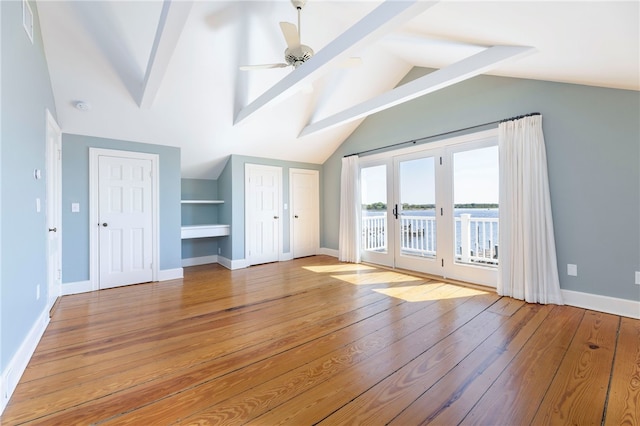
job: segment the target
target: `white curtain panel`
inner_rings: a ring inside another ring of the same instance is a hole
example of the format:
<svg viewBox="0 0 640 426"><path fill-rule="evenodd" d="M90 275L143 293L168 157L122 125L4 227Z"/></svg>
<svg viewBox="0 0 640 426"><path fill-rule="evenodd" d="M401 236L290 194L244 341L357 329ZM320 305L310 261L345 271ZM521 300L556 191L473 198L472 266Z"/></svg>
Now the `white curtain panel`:
<svg viewBox="0 0 640 426"><path fill-rule="evenodd" d="M562 304L558 273L548 179L546 154L542 129L542 115L535 115L504 122L499 125L500 189L500 234L499 238L500 256L497 290L498 294L524 300L531 303L554 304Z"/></svg>
<svg viewBox="0 0 640 426"><path fill-rule="evenodd" d="M358 155L353 155L342 158L341 185L340 210L339 239L339 260L345 262L360 263L360 234L359 236L361 210L360 201L360 185Z"/></svg>

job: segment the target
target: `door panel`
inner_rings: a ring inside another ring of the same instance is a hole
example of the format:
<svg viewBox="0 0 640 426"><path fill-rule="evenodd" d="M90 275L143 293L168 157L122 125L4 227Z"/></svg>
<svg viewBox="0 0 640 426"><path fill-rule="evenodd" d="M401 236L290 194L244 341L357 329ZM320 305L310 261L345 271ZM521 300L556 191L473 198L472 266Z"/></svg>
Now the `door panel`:
<svg viewBox="0 0 640 426"><path fill-rule="evenodd" d="M304 170L290 169L291 201L290 199L292 219L291 217L291 249L294 258L315 255L319 248L319 173L314 170Z"/></svg>
<svg viewBox="0 0 640 426"><path fill-rule="evenodd" d="M46 212L48 229L47 248L48 294L48 308L52 307L58 297L61 293L62 272L61 263L61 207L61 131L51 114L47 110L47 121L46 125L47 143L47 167L46 171L47 189L47 195Z"/></svg>
<svg viewBox="0 0 640 426"><path fill-rule="evenodd" d="M282 233L281 228L281 193L282 169L278 167L251 165L247 164L246 169L246 216L247 222L246 256L248 261L251 265L278 261L280 257Z"/></svg>
<svg viewBox="0 0 640 426"><path fill-rule="evenodd" d="M395 254L396 266L401 268L436 274L440 273L440 267L436 261L437 251L437 224L439 219L436 215L436 157L411 154L396 158L394 164L394 175L397 186L397 203L398 217L395 221L396 233Z"/></svg>
<svg viewBox="0 0 640 426"><path fill-rule="evenodd" d="M365 165L361 167L360 175L361 179L361 203L362 207L361 216L361 260L387 266L394 266L394 254L393 247L388 246L393 243L394 233L393 220L393 208L390 202L393 194L389 174L392 168L388 161Z"/></svg>
<svg viewBox="0 0 640 426"><path fill-rule="evenodd" d="M152 264L152 227L153 223L152 204L151 160L115 157L101 155L98 160L99 174L99 250L100 288L105 288L151 281L153 277Z"/></svg>
<svg viewBox="0 0 640 426"><path fill-rule="evenodd" d="M457 147L451 149L453 200L454 208L449 218L453 221L454 243L452 254L450 276L460 279L494 286L497 278L499 222L499 186L498 171L499 165L498 146L489 141Z"/></svg>

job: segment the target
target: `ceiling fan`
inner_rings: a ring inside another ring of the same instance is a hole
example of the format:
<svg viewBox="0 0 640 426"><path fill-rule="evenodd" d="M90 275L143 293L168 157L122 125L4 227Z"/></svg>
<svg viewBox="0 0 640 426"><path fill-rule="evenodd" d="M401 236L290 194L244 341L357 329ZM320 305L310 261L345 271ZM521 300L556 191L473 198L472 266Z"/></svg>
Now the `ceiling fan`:
<svg viewBox="0 0 640 426"><path fill-rule="evenodd" d="M314 55L314 51L308 46L300 43L300 19L302 8L306 5L306 0L291 0L291 2L297 10L298 16L298 26L288 22L280 22L280 27L285 39L287 46L284 53L284 63L280 63L256 65L248 65L239 67L242 70L270 69L275 68L284 68L290 66L296 68L308 60Z"/></svg>

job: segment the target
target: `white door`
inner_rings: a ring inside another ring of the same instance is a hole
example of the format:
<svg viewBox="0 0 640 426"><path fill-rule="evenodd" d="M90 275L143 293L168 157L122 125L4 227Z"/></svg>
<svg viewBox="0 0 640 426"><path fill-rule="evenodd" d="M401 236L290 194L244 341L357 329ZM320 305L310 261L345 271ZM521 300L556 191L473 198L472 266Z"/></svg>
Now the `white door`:
<svg viewBox="0 0 640 426"><path fill-rule="evenodd" d="M48 297L47 302L49 310L53 305L61 292L61 222L60 218L61 208L61 131L51 114L47 110L46 127L46 132L47 144L46 148L47 162L46 176L47 182L47 193L46 212L48 231L47 257L48 283Z"/></svg>
<svg viewBox="0 0 640 426"><path fill-rule="evenodd" d="M247 164L245 170L245 183L246 187L245 204L246 225L245 229L246 237L246 259L250 265L261 264L280 260L282 233L282 223L281 219L282 213L281 201L282 185L282 168L278 167Z"/></svg>
<svg viewBox="0 0 640 426"><path fill-rule="evenodd" d="M152 163L149 159L129 158L104 155L98 157L98 202L99 266L99 289L152 281L153 277L152 264L153 230L152 177Z"/></svg>
<svg viewBox="0 0 640 426"><path fill-rule="evenodd" d="M315 255L319 247L319 172L315 170L295 169L290 169L291 239L291 247L293 258Z"/></svg>
<svg viewBox="0 0 640 426"><path fill-rule="evenodd" d="M395 210L393 210L392 164L388 158L380 160L361 162L360 176L361 182L361 257L363 261L393 267L394 263L394 223L393 219Z"/></svg>
<svg viewBox="0 0 640 426"><path fill-rule="evenodd" d="M394 250L396 267L428 273L442 275L442 262L437 255L445 239L445 233L438 232L441 216L435 212L440 211L436 206L436 184L441 182L439 159L431 153L427 154L420 152L396 157L394 161L395 199L394 208L395 245ZM444 205L443 200L438 196L438 203Z"/></svg>

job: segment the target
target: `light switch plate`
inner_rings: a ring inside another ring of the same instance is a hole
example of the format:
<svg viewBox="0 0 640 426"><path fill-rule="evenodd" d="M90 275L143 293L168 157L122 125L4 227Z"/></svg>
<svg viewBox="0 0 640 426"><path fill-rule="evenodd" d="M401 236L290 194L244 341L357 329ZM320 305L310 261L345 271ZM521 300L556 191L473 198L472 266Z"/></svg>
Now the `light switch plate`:
<svg viewBox="0 0 640 426"><path fill-rule="evenodd" d="M567 274L570 276L577 276L577 265L575 264L568 264L567 267Z"/></svg>
<svg viewBox="0 0 640 426"><path fill-rule="evenodd" d="M39 213L41 212L41 202L40 198L36 198L36 212Z"/></svg>
<svg viewBox="0 0 640 426"><path fill-rule="evenodd" d="M71 211L75 213L79 212L80 211L80 207L79 203L72 203L71 206Z"/></svg>
<svg viewBox="0 0 640 426"><path fill-rule="evenodd" d="M640 271L636 271L635 274L635 284L640 285Z"/></svg>

